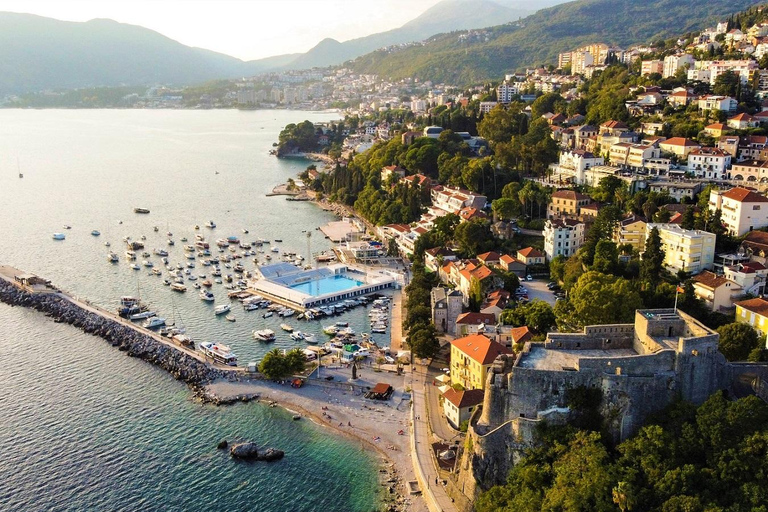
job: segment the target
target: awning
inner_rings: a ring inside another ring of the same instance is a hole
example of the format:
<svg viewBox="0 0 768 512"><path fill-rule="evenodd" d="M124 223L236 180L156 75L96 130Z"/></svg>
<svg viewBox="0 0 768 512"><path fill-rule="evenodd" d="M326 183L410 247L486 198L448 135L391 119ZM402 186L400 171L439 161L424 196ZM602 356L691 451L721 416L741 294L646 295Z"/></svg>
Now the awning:
<svg viewBox="0 0 768 512"><path fill-rule="evenodd" d="M435 381L437 381L443 383L448 383L450 382L450 378L448 375L442 374L436 377L435 376Z"/></svg>
<svg viewBox="0 0 768 512"><path fill-rule="evenodd" d="M450 388L451 390L451 386L446 384L447 385L443 385L438 388L441 394L445 394Z"/></svg>

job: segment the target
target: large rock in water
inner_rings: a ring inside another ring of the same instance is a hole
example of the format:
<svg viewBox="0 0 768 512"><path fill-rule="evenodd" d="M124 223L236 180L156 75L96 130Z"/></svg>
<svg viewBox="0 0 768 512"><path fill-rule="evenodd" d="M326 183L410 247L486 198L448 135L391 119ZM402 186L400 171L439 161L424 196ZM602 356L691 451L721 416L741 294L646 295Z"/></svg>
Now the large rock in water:
<svg viewBox="0 0 768 512"><path fill-rule="evenodd" d="M271 448L269 448L266 450L257 457L257 460L271 461L280 460L285 456L283 451Z"/></svg>
<svg viewBox="0 0 768 512"><path fill-rule="evenodd" d="M240 443L232 445L230 449L230 455L236 458L250 460L257 459L258 455L258 448L256 444L251 442L244 443Z"/></svg>

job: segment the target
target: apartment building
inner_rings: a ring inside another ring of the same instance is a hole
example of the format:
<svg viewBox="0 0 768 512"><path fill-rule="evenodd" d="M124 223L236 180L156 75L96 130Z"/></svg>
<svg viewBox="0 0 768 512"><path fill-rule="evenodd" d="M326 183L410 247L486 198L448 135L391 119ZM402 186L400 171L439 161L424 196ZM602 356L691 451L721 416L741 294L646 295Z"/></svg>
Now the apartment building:
<svg viewBox="0 0 768 512"><path fill-rule="evenodd" d="M712 233L699 230L687 230L676 224L649 223L646 229L646 237L649 237L654 227L658 229L662 247L665 252L664 264L670 272L675 273L681 270L695 274L713 267L714 263L715 241L716 236Z"/></svg>

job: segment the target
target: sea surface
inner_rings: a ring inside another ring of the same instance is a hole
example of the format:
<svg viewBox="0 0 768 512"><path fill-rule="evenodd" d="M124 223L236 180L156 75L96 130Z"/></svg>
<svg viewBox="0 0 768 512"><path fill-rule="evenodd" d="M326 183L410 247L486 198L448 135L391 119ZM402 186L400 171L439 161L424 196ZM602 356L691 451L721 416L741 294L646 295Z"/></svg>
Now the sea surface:
<svg viewBox="0 0 768 512"><path fill-rule="evenodd" d="M43 276L70 293L112 310L121 295L138 295L168 320L184 326L195 341L227 342L243 364L259 360L268 349L300 346L279 329L282 318L263 319L259 311L245 313L237 302L231 304L236 323L214 315L213 306L230 302L223 285L214 285L215 303L203 303L189 280L187 294L174 293L145 268L131 271L122 239L146 237L146 250L167 249L171 263L186 263L181 238L202 234L209 242L235 235L247 241L281 239L278 248L307 256L307 232L312 254L331 247L316 228L334 218L312 204L264 196L275 186L302 171L310 163L303 160L278 160L268 154L282 127L291 122L333 120L339 114L286 111L0 110L0 262ZM187 387L149 364L129 358L106 343L69 326L54 323L41 314L0 304L0 386L0 480L0 510L151 510L370 511L378 506L377 470L374 457L356 444L307 422L293 422L288 413L256 404L240 404L229 407L202 406L192 401ZM220 439L244 439L286 450L286 459L274 464L241 464L215 448ZM359 308L333 320L347 321L359 332L368 330L366 310ZM252 339L251 331L267 327L278 332L277 342L265 345ZM287 323L324 339L321 322L300 322L292 318ZM121 255L120 262L112 265L105 257L110 249ZM210 277L211 268L199 265L190 271ZM373 335L381 345L389 344L389 334ZM149 208L149 215L134 214L133 207ZM66 233L65 241L53 241L53 232ZM165 271L158 255L146 258ZM249 270L255 268L251 258L239 259ZM168 232L172 232L176 246L167 246ZM211 219L218 225L214 230L203 227Z"/></svg>

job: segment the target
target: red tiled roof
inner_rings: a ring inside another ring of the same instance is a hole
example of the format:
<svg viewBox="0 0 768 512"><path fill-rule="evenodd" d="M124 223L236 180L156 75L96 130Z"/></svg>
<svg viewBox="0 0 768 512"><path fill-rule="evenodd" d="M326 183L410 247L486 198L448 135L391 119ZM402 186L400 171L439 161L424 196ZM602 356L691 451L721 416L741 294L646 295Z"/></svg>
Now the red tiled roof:
<svg viewBox="0 0 768 512"><path fill-rule="evenodd" d="M513 328L510 333L514 343L523 343L527 341L532 338L532 334L527 326L523 326L521 327Z"/></svg>
<svg viewBox="0 0 768 512"><path fill-rule="evenodd" d="M728 282L728 279L722 276L719 276L709 271L704 271L694 277L693 276L693 281L700 284L705 287L713 290L719 287Z"/></svg>
<svg viewBox="0 0 768 512"><path fill-rule="evenodd" d="M589 196L580 193L573 190L558 190L552 194L551 198L558 198L572 200L585 200L589 199Z"/></svg>
<svg viewBox="0 0 768 512"><path fill-rule="evenodd" d="M521 255L526 258L544 257L544 254L532 247L527 247L517 251L519 255Z"/></svg>
<svg viewBox="0 0 768 512"><path fill-rule="evenodd" d="M760 298L756 298L734 303L737 306L739 306L746 310L757 314L763 316L768 316L768 301Z"/></svg>
<svg viewBox="0 0 768 512"><path fill-rule="evenodd" d="M663 145L668 145L689 147L700 146L698 143L689 139L681 137L673 137L659 143Z"/></svg>
<svg viewBox="0 0 768 512"><path fill-rule="evenodd" d="M500 255L494 251L490 251L479 255L477 257L479 260L484 262L491 261L497 261L500 259Z"/></svg>
<svg viewBox="0 0 768 512"><path fill-rule="evenodd" d="M498 355L505 354L511 354L511 351L497 342L491 340L485 336L479 335L472 335L452 341L451 345L455 347L465 355L483 365L492 363Z"/></svg>
<svg viewBox="0 0 768 512"><path fill-rule="evenodd" d="M466 312L468 313L463 313L457 316L456 322L457 324L468 325L494 324L496 320L494 315L488 313L470 312Z"/></svg>
<svg viewBox="0 0 768 512"><path fill-rule="evenodd" d="M443 396L451 403L459 409L475 406L481 404L484 398L484 391L481 389L466 390L458 391L450 387Z"/></svg>
<svg viewBox="0 0 768 512"><path fill-rule="evenodd" d="M768 198L765 197L745 188L739 187L731 189L723 194L723 197L734 200L740 202L747 202L751 203L758 202L768 202Z"/></svg>

